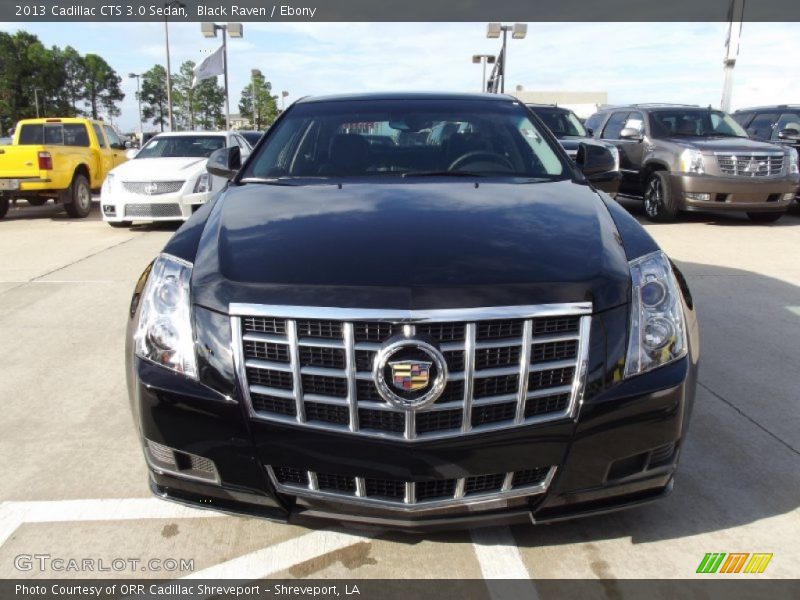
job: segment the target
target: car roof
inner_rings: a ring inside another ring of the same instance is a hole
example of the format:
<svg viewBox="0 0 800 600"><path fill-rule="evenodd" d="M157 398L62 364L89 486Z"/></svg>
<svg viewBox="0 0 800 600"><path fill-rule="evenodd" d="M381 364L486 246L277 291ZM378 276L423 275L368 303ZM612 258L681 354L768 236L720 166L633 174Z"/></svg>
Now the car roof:
<svg viewBox="0 0 800 600"><path fill-rule="evenodd" d="M571 110L571 109L554 104L534 103L526 103L526 107L527 106L532 109L542 108L552 110L556 110L564 112L575 112Z"/></svg>
<svg viewBox="0 0 800 600"><path fill-rule="evenodd" d="M675 104L665 103L639 103L635 104L628 104L608 106L600 108L597 112L605 112L621 110L643 110L647 111L668 110L673 110L677 109L684 110L701 110L705 111L711 109L711 107L705 107L697 105L674 103Z"/></svg>
<svg viewBox="0 0 800 600"><path fill-rule="evenodd" d="M153 135L153 137L157 136L162 137L181 137L201 135L208 136L224 136L233 132L219 131L184 131L180 132L158 132Z"/></svg>
<svg viewBox="0 0 800 600"><path fill-rule="evenodd" d="M504 94L480 93L461 93L455 92L451 93L439 92L374 92L370 93L340 94L303 97L295 102L295 104L323 102L370 101L395 100L450 100L454 101L477 100L504 102L514 101L519 102L515 97Z"/></svg>
<svg viewBox="0 0 800 600"><path fill-rule="evenodd" d="M752 107L742 108L735 111L736 113L748 111L773 110L791 109L795 110L800 109L800 104L782 104L778 105L768 105Z"/></svg>

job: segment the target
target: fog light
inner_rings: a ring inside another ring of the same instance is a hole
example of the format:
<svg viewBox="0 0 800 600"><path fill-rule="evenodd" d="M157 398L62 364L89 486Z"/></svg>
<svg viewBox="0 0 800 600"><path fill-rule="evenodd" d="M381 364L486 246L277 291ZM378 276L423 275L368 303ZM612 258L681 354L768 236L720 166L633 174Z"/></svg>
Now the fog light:
<svg viewBox="0 0 800 600"><path fill-rule="evenodd" d="M711 197L711 193L703 193L687 192L685 195L687 199L691 200L700 201L710 201Z"/></svg>
<svg viewBox="0 0 800 600"><path fill-rule="evenodd" d="M146 439L145 444L145 454L150 467L157 472L194 480L203 480L220 484L220 478L215 463L208 458L175 449Z"/></svg>
<svg viewBox="0 0 800 600"><path fill-rule="evenodd" d="M103 213L108 216L115 216L116 212L114 205L103 205L102 210L103 208Z"/></svg>

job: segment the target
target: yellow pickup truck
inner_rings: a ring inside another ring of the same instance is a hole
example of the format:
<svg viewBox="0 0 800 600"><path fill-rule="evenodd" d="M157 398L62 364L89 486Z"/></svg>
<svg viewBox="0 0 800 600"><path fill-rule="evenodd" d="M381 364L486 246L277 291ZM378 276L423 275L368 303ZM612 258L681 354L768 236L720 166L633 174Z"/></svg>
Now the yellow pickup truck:
<svg viewBox="0 0 800 600"><path fill-rule="evenodd" d="M5 217L11 199L24 199L34 205L42 205L51 197L63 204L69 217L82 218L90 214L93 190L99 190L108 172L126 160L125 145L114 130L105 122L82 118L38 118L22 120L17 124L12 144L0 146L0 218Z"/></svg>

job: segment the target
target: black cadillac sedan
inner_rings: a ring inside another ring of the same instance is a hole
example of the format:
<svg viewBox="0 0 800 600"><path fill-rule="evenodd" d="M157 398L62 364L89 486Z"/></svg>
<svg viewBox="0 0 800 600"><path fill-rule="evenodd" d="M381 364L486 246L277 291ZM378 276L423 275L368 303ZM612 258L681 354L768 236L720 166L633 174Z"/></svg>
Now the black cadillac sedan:
<svg viewBox="0 0 800 600"><path fill-rule="evenodd" d="M699 349L696 317L685 279L638 223L591 183L614 169L614 157L600 146L583 147L573 163L542 122L514 98L500 95L376 94L302 99L285 111L243 165L236 147L218 150L208 161L209 172L229 178L229 185L186 222L139 278L130 307L126 360L130 399L155 494L165 499L285 521L314 523L320 517L417 530L517 522L548 522L636 505L669 494L694 399Z"/></svg>

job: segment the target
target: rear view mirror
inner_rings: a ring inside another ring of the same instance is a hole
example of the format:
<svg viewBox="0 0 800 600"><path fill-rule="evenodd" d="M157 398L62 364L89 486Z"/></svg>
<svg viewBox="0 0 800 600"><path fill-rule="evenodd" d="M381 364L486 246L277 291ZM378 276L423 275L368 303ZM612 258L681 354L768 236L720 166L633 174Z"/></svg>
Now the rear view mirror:
<svg viewBox="0 0 800 600"><path fill-rule="evenodd" d="M642 135L639 130L631 127L627 127L622 129L620 133L620 139L629 140L634 140L639 141L642 139Z"/></svg>
<svg viewBox="0 0 800 600"><path fill-rule="evenodd" d="M241 166L241 155L239 146L229 146L214 151L209 157L207 163L207 171L212 174L223 178L230 181L236 174Z"/></svg>
<svg viewBox="0 0 800 600"><path fill-rule="evenodd" d="M793 140L795 141L800 140L800 130L793 127L788 127L783 129L778 132L778 138L786 140Z"/></svg>
<svg viewBox="0 0 800 600"><path fill-rule="evenodd" d="M621 176L620 172L616 168L616 160L611 150L601 144L580 143L575 161L588 181L597 189L612 194L616 194Z"/></svg>

